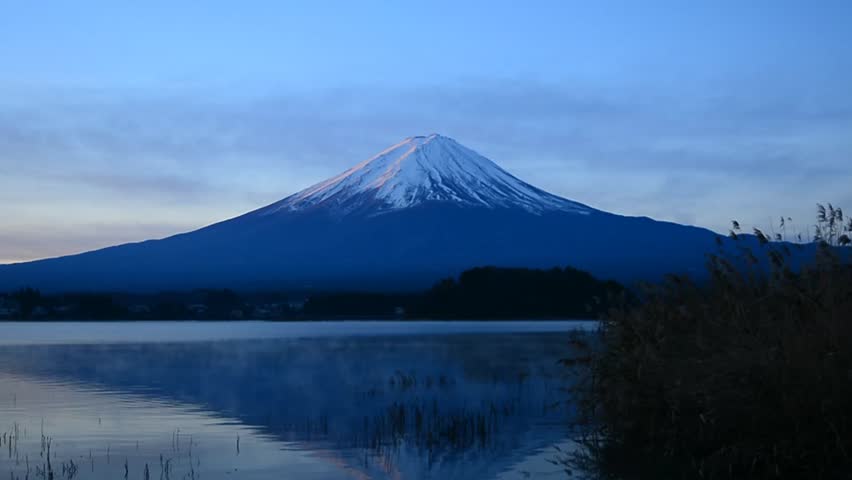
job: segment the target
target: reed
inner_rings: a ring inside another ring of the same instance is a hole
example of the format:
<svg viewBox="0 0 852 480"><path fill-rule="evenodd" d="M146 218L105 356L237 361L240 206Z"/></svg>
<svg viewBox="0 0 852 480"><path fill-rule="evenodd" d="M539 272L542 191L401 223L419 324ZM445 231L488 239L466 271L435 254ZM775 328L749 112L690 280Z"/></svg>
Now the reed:
<svg viewBox="0 0 852 480"><path fill-rule="evenodd" d="M588 375L577 391L585 421L577 426L585 451L564 460L567 466L593 466L603 478L797 478L820 479L848 478L852 460L852 272L848 248L852 224L839 208L819 206L812 245L802 246L784 242L784 219L774 238L755 228L753 236L743 236L736 221L731 232L735 254L729 249L708 259L709 281L700 284L680 276L671 276L664 284L644 287L639 304L611 310L603 320L599 344L584 344ZM800 260L810 251L809 261Z"/></svg>

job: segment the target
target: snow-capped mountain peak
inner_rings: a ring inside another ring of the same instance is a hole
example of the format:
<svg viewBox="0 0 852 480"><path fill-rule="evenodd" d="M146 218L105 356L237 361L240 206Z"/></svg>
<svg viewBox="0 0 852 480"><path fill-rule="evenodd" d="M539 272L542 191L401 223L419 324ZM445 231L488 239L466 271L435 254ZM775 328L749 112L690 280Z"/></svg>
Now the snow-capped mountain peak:
<svg viewBox="0 0 852 480"><path fill-rule="evenodd" d="M450 138L436 134L410 137L340 174L286 198L257 212L264 215L287 211L298 211L321 207L331 208L343 214L367 208L377 213L410 207L428 202L451 202L466 206L494 208L519 208L538 214L548 211L568 211L588 214L592 209L581 204L547 193L520 180L507 172L490 160Z"/></svg>

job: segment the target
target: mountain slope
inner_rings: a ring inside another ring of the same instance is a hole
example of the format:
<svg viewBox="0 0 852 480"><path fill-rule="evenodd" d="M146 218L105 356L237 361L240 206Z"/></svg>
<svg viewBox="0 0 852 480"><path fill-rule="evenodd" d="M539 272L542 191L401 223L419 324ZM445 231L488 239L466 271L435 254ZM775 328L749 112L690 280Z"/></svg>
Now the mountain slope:
<svg viewBox="0 0 852 480"><path fill-rule="evenodd" d="M369 289L402 290L426 287L436 280L474 266L487 265L535 267L573 266L603 277L626 281L657 278L666 272L700 272L706 253L713 250L716 235L708 230L606 213L543 191L517 179L487 159L443 136L411 137L340 175L258 210L190 233L153 241L124 245L72 256L0 267L0 291L28 285L48 290L147 290L225 287L252 289Z"/></svg>

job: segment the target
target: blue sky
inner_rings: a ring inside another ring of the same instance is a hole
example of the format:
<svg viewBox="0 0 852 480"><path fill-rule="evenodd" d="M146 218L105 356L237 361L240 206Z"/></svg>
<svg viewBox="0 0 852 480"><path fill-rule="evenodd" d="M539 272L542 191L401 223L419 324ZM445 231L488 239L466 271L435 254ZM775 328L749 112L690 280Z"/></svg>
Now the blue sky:
<svg viewBox="0 0 852 480"><path fill-rule="evenodd" d="M407 136L440 132L478 150L524 180L563 196L618 213L647 216L725 230L731 218L764 228L778 215L792 216L803 228L812 217L816 201L852 206L852 2L756 1L668 2L355 2L331 1L159 2L69 1L4 3L0 25L0 262L47 257L190 230L265 205L336 173Z"/></svg>

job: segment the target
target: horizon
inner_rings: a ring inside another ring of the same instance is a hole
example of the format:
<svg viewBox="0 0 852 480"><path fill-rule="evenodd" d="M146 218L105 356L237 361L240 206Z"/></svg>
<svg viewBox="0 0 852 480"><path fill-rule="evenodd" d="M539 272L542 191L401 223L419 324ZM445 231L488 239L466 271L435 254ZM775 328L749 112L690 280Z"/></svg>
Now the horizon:
<svg viewBox="0 0 852 480"><path fill-rule="evenodd" d="M11 5L0 22L4 68L0 75L0 264L49 258L187 232L260 208L340 173L406 137L439 131L480 153L525 182L566 199L620 215L642 216L726 232L732 219L768 230L781 215L804 227L810 225L817 202L851 206L852 94L845 85L852 84L852 33L844 21L852 16L852 4L841 2L695 3L675 8L665 3L592 5L546 1L526 9L508 2L436 3L419 10L376 2L292 6L257 0L237 10L217 1L202 8L155 1L142 6L93 2L42 9L32 5Z"/></svg>

